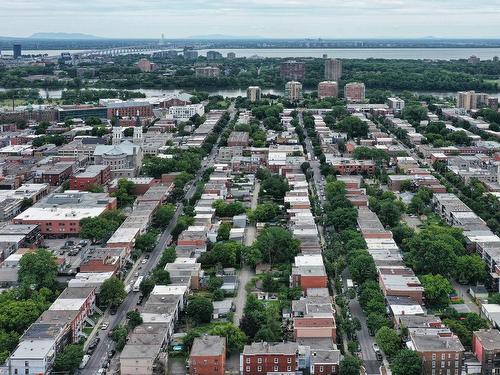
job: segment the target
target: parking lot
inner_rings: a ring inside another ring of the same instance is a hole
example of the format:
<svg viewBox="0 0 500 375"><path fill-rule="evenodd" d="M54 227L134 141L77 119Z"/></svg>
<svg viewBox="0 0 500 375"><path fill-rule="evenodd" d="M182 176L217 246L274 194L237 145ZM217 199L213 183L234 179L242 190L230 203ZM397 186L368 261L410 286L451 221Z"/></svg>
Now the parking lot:
<svg viewBox="0 0 500 375"><path fill-rule="evenodd" d="M64 259L66 266L63 272L69 274L76 273L76 271L90 249L89 241L76 237L72 238L58 239L45 239L44 243L48 250L52 251L56 257Z"/></svg>

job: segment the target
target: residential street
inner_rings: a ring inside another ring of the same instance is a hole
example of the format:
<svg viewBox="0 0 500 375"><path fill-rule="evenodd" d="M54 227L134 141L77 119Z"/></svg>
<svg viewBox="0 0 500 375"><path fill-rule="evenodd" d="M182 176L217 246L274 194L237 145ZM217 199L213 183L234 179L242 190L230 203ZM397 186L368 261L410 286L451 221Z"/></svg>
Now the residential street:
<svg viewBox="0 0 500 375"><path fill-rule="evenodd" d="M236 326L239 326L239 323L243 315L243 311L245 306L247 296L246 285L251 279L255 274L253 269L245 265L241 269L239 276L239 284L237 294L234 300L235 310L233 321ZM247 227L245 241L245 245L250 246L254 242L256 235L256 228L254 223L253 223ZM256 208L258 201L258 197L260 189L260 183L257 181L255 184L252 197L251 208L252 210Z"/></svg>

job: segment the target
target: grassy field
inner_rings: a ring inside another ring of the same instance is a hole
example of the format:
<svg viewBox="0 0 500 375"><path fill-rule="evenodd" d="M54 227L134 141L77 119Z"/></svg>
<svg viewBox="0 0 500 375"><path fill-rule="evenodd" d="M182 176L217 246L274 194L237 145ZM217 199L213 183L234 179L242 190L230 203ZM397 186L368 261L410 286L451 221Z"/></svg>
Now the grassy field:
<svg viewBox="0 0 500 375"><path fill-rule="evenodd" d="M36 105L38 104L38 100L35 104L33 101L29 101L24 99L15 99L14 101L14 105L17 106L27 105L31 103L31 104ZM5 100L0 100L0 108L12 108L12 100L10 99L3 99ZM55 99L51 99L50 101L46 99L44 99L42 104L59 104L60 100Z"/></svg>

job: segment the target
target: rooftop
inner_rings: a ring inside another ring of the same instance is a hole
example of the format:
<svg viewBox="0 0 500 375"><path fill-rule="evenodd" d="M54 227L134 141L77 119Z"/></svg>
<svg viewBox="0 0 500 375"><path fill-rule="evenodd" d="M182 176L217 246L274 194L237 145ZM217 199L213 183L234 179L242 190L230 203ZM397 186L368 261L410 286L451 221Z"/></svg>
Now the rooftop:
<svg viewBox="0 0 500 375"><path fill-rule="evenodd" d="M214 356L225 355L226 347L226 340L224 337L207 335L203 335L203 336L195 338L193 344L191 351L190 356Z"/></svg>

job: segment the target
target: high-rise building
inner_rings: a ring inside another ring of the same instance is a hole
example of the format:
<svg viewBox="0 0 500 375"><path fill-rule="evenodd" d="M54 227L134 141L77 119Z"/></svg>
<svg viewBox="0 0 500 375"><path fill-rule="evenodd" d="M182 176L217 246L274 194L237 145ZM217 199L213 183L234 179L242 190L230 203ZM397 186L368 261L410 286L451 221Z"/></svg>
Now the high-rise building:
<svg viewBox="0 0 500 375"><path fill-rule="evenodd" d="M234 52L228 52L227 54L227 58L230 59L235 59L236 57L236 53Z"/></svg>
<svg viewBox="0 0 500 375"><path fill-rule="evenodd" d="M13 47L13 55L14 59L20 58L22 55L22 48L21 44L14 44Z"/></svg>
<svg viewBox="0 0 500 375"><path fill-rule="evenodd" d="M257 86L249 86L247 90L247 99L251 102L257 102L261 100L261 88Z"/></svg>
<svg viewBox="0 0 500 375"><path fill-rule="evenodd" d="M302 99L302 85L300 82L294 81L290 81L286 83L285 88L285 97L289 100L293 102L294 101L298 101Z"/></svg>
<svg viewBox="0 0 500 375"><path fill-rule="evenodd" d="M190 60L196 60L198 57L198 51L193 50L184 48L183 55L185 59Z"/></svg>
<svg viewBox="0 0 500 375"><path fill-rule="evenodd" d="M157 69L157 65L156 64L149 61L149 60L142 58L144 59L140 59L136 65L142 72L151 72Z"/></svg>
<svg viewBox="0 0 500 375"><path fill-rule="evenodd" d="M401 112L404 109L405 105L405 101L401 99L398 97L390 97L392 98L388 98L388 104L390 109L397 113Z"/></svg>
<svg viewBox="0 0 500 375"><path fill-rule="evenodd" d="M338 86L337 82L333 81L323 81L318 84L318 97L321 99L329 97L334 97L334 98L338 97Z"/></svg>
<svg viewBox="0 0 500 375"><path fill-rule="evenodd" d="M342 74L342 61L337 59L325 59L324 66L325 74L324 76L326 80L333 81L337 81L341 78Z"/></svg>
<svg viewBox="0 0 500 375"><path fill-rule="evenodd" d="M468 58L468 63L471 64L478 64L480 62L480 58L474 55L473 55Z"/></svg>
<svg viewBox="0 0 500 375"><path fill-rule="evenodd" d="M365 99L365 87L364 83L353 82L351 83L347 83L344 88L344 97L346 101L352 103L356 103L363 102Z"/></svg>
<svg viewBox="0 0 500 375"><path fill-rule="evenodd" d="M280 73L281 77L287 79L296 81L299 80L303 80L305 76L305 63L303 62L293 60L289 60L280 64Z"/></svg>
<svg viewBox="0 0 500 375"><path fill-rule="evenodd" d="M488 107L492 109L497 111L499 108L499 98L497 97L489 97L488 100Z"/></svg>
<svg viewBox="0 0 500 375"><path fill-rule="evenodd" d="M216 78L220 76L220 69L217 67L206 66L208 67L199 67L195 69L195 76L197 77Z"/></svg>
<svg viewBox="0 0 500 375"><path fill-rule="evenodd" d="M468 111L469 111L476 108L476 95L475 91L460 91L462 92L457 92L457 106L458 108L462 108Z"/></svg>
<svg viewBox="0 0 500 375"><path fill-rule="evenodd" d="M217 51L208 51L207 54L207 60L215 60L222 59L222 57L223 57L221 53Z"/></svg>

